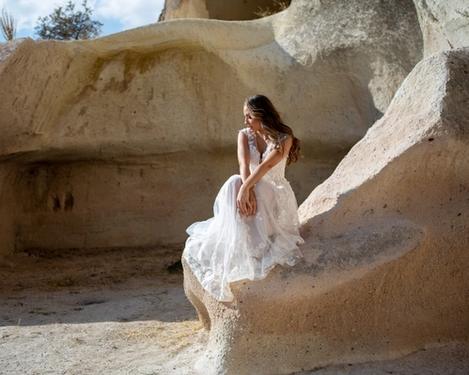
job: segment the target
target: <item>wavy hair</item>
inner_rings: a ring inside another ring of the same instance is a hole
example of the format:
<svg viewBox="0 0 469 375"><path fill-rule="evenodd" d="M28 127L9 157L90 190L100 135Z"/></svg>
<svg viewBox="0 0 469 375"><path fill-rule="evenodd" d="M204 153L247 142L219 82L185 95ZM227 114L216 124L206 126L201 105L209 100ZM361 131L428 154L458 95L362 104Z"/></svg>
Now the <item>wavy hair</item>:
<svg viewBox="0 0 469 375"><path fill-rule="evenodd" d="M279 149L283 152L281 140L287 134L291 136L293 141L287 159L287 165L298 160L300 153L300 140L294 136L293 131L288 125L284 124L278 112L270 100L265 95L254 95L246 98L244 103L252 114L254 118L260 119L262 127L265 133L267 139L269 139L275 145L275 149Z"/></svg>

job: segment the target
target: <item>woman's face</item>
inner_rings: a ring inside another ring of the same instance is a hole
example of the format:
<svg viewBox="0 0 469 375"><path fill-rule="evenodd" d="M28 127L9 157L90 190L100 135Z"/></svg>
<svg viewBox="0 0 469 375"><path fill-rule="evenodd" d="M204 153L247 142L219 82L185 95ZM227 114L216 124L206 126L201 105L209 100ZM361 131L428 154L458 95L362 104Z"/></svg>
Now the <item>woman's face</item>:
<svg viewBox="0 0 469 375"><path fill-rule="evenodd" d="M252 129L253 131L258 132L262 131L261 123L260 119L254 118L251 112L248 108L246 104L243 106L244 120L245 125Z"/></svg>

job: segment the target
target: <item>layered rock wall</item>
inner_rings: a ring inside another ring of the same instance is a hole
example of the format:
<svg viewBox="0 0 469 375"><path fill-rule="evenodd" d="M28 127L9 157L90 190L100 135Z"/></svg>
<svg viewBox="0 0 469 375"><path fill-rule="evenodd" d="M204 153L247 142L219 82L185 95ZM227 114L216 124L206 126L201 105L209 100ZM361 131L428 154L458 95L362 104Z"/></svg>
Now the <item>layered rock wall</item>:
<svg viewBox="0 0 469 375"><path fill-rule="evenodd" d="M268 95L302 142L303 160L288 168L288 176L300 202L329 175L347 151L386 108L397 87L421 56L421 41L415 10L411 1L381 2L354 0L342 5L332 1L296 1L285 11L267 18L246 22L189 19L164 22L89 41L65 42L24 40L13 49L5 49L0 67L0 130L0 159L17 165L21 183L15 189L22 198L16 203L20 218L16 225L18 235L5 244L16 242L16 249L63 247L147 246L164 242L183 242L186 237L185 228L191 223L211 216L213 200L223 181L237 171L236 150L236 132L243 126L242 105L245 97L257 93ZM74 201L72 209L63 209L70 197ZM0 253L12 251L12 246L4 246Z"/></svg>

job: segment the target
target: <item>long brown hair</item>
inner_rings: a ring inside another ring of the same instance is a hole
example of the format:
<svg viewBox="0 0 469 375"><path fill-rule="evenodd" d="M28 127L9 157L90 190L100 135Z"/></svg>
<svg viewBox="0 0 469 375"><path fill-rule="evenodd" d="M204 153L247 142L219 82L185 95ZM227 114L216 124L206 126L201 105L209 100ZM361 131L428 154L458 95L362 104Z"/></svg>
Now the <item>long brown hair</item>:
<svg viewBox="0 0 469 375"><path fill-rule="evenodd" d="M274 143L276 149L282 149L281 138L287 134L291 136L293 141L288 155L287 164L298 161L300 149L300 140L294 136L293 131L288 125L284 124L278 112L270 100L265 95L254 95L245 99L245 104L254 117L260 119L262 127L265 133L267 139Z"/></svg>

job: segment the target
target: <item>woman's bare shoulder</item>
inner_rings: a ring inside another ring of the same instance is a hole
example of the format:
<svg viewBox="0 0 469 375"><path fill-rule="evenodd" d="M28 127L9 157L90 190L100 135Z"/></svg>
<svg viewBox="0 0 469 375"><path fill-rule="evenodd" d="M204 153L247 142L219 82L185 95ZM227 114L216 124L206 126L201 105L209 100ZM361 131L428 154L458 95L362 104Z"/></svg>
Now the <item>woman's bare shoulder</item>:
<svg viewBox="0 0 469 375"><path fill-rule="evenodd" d="M247 127L239 130L238 135L238 139L249 140L250 138L250 129Z"/></svg>
<svg viewBox="0 0 469 375"><path fill-rule="evenodd" d="M292 135L284 133L281 133L279 138L281 143L286 144L291 143L293 139Z"/></svg>
<svg viewBox="0 0 469 375"><path fill-rule="evenodd" d="M293 143L293 136L288 134L283 134L285 135L281 136L280 141L282 143L284 150L284 155L288 155L290 149Z"/></svg>
<svg viewBox="0 0 469 375"><path fill-rule="evenodd" d="M238 131L238 145L239 143L240 142L244 144L248 144L249 142L249 136L246 130L244 130L248 128L243 128Z"/></svg>
<svg viewBox="0 0 469 375"><path fill-rule="evenodd" d="M243 137L247 136L246 128L243 128L238 131L238 135L239 137Z"/></svg>

